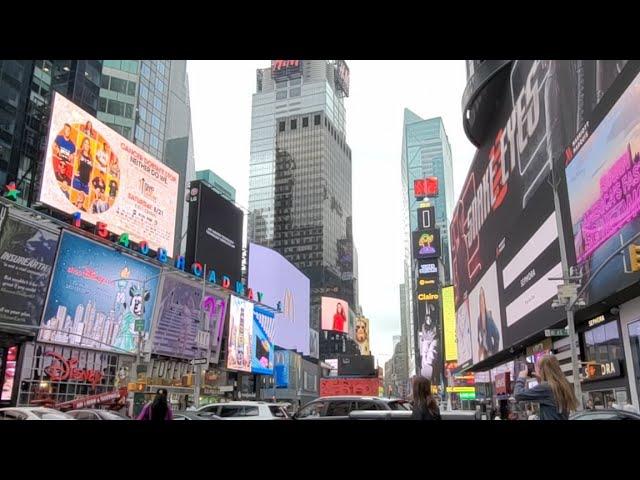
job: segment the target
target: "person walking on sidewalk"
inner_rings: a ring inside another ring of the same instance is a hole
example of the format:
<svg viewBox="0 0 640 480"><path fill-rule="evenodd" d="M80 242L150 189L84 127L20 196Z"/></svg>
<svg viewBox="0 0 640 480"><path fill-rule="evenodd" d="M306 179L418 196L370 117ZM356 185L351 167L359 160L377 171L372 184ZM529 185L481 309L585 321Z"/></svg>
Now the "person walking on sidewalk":
<svg viewBox="0 0 640 480"><path fill-rule="evenodd" d="M530 389L526 389L526 380L528 376L528 369L525 365L522 371L520 371L514 389L514 394L516 401L522 401L539 403L539 420L567 420L571 411L575 411L578 405L578 401L572 388L563 373L557 358L551 355L545 355L539 359L535 366L535 375L540 383Z"/></svg>
<svg viewBox="0 0 640 480"><path fill-rule="evenodd" d="M412 419L417 420L442 420L437 402L431 392L431 382L427 377L417 376L413 380L413 410Z"/></svg>
<svg viewBox="0 0 640 480"><path fill-rule="evenodd" d="M153 402L147 403L138 417L137 420L149 420L160 421L173 420L173 414L170 406L167 400L168 394L167 389L159 389Z"/></svg>

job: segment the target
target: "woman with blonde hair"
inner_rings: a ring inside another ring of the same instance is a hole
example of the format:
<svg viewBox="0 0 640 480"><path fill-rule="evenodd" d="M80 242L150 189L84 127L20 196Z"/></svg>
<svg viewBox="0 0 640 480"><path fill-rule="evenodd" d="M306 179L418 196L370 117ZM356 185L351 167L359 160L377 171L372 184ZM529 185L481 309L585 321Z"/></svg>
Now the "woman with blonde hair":
<svg viewBox="0 0 640 480"><path fill-rule="evenodd" d="M519 375L514 388L514 396L517 401L537 402L540 407L539 420L568 420L570 412L576 410L578 406L578 401L572 388L561 369L557 358L551 355L545 355L539 359L535 366L535 375L539 381L537 385L530 389L525 388L529 370L526 365Z"/></svg>

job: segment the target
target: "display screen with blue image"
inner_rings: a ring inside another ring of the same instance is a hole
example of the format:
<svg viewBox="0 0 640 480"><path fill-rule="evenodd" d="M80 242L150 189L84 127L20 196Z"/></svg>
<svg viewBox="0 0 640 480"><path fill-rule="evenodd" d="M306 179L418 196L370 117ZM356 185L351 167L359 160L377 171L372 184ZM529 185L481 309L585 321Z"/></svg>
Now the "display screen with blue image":
<svg viewBox="0 0 640 480"><path fill-rule="evenodd" d="M64 230L61 237L59 251L47 300L38 341L62 344L108 351L136 353L138 347L139 329L143 340L148 340L159 281L160 268L101 244Z"/></svg>
<svg viewBox="0 0 640 480"><path fill-rule="evenodd" d="M271 340L266 333L266 325L273 322L274 314L268 310L255 306L254 309L254 322L252 340L251 372L254 373L268 375L273 375L274 371L274 348Z"/></svg>

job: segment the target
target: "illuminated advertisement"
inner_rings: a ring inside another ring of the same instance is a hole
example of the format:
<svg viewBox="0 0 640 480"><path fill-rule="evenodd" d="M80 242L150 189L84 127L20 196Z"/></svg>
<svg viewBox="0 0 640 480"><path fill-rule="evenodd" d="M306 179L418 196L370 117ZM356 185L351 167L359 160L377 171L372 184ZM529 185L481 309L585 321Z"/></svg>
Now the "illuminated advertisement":
<svg viewBox="0 0 640 480"><path fill-rule="evenodd" d="M286 78L293 78L302 76L303 70L303 64L302 60L271 60L271 75L274 80Z"/></svg>
<svg viewBox="0 0 640 480"><path fill-rule="evenodd" d="M422 230L435 228L436 224L435 207L432 206L430 207L419 208L417 211L418 221L418 230Z"/></svg>
<svg viewBox="0 0 640 480"><path fill-rule="evenodd" d="M640 230L640 118L637 108L640 97L640 76L636 76L629 87L624 92L570 161L566 168L566 176L576 261L582 268L587 277L583 279L583 284L603 262ZM593 303L639 280L640 275L632 273L628 257L626 253L609 262L597 276L593 278L588 291L588 303Z"/></svg>
<svg viewBox="0 0 640 480"><path fill-rule="evenodd" d="M422 376L430 379L434 385L439 384L441 379L443 367L442 360L442 346L440 336L441 328L440 309L440 296L438 286L434 286L428 290L417 295L417 321L415 326L416 358L417 363L420 367L419 373Z"/></svg>
<svg viewBox="0 0 640 480"><path fill-rule="evenodd" d="M454 297L454 286L443 287L441 292L443 319L444 343L445 361L456 361L457 359L456 321Z"/></svg>
<svg viewBox="0 0 640 480"><path fill-rule="evenodd" d="M227 368L229 369L247 372L251 372L251 342L253 334L253 326L254 304L236 297L230 294L229 319L227 363Z"/></svg>
<svg viewBox="0 0 640 480"><path fill-rule="evenodd" d="M54 93L54 99L41 188L38 201L69 214L80 211L83 220L93 224L101 221L107 225L108 230L116 234L128 233L132 241L139 242L145 240L152 249L165 248L172 257L174 250L174 237L179 175L58 93Z"/></svg>
<svg viewBox="0 0 640 480"><path fill-rule="evenodd" d="M435 197L438 196L438 177L426 177L428 178L414 180L414 194L415 198Z"/></svg>
<svg viewBox="0 0 640 480"><path fill-rule="evenodd" d="M441 251L440 230L437 228L412 232L412 246L415 259L420 259L437 258L441 256Z"/></svg>
<svg viewBox="0 0 640 480"><path fill-rule="evenodd" d="M258 306L254 306L253 315L253 327L251 347L251 372L257 374L272 375L274 368L274 349L263 325L268 322L273 322L274 314L270 311Z"/></svg>
<svg viewBox="0 0 640 480"><path fill-rule="evenodd" d="M349 90L350 72L348 66L344 60L337 60L335 66L335 79L336 85L340 91L342 91L348 98L349 94Z"/></svg>
<svg viewBox="0 0 640 480"><path fill-rule="evenodd" d="M310 280L303 273L276 251L250 242L248 256L248 284L256 291L264 292L261 303L276 308L279 304L282 310L275 315L275 330L272 338L274 345L287 349L295 350L305 355L309 355L310 338L309 329L310 301Z"/></svg>
<svg viewBox="0 0 640 480"><path fill-rule="evenodd" d="M60 240L59 250L45 306L41 329L38 337L38 341L124 353L137 353L140 338L144 343L149 339L160 274L160 268L96 242L63 230Z"/></svg>
<svg viewBox="0 0 640 480"><path fill-rule="evenodd" d="M421 277L438 277L439 275L438 263L437 259L429 261L421 261L417 262L418 266L418 275Z"/></svg>
<svg viewBox="0 0 640 480"><path fill-rule="evenodd" d="M469 308L469 302L468 299L462 302L456 311L456 336L458 360L458 365L461 367L469 366L473 361L473 350L472 343L471 322Z"/></svg>
<svg viewBox="0 0 640 480"><path fill-rule="evenodd" d="M321 297L321 329L344 333L348 333L348 327L349 306L347 302L343 300L329 297Z"/></svg>
<svg viewBox="0 0 640 480"><path fill-rule="evenodd" d="M310 343L310 347L309 345L310 351L309 356L318 359L319 357L319 332L314 329L309 329Z"/></svg>
<svg viewBox="0 0 640 480"><path fill-rule="evenodd" d="M10 217L1 218L8 210L0 208L0 322L6 324L3 329L16 330L22 333L34 334L35 330L31 327L39 325L44 305L44 294L48 286L57 248L58 235Z"/></svg>
<svg viewBox="0 0 640 480"><path fill-rule="evenodd" d="M11 400L15 378L16 369L18 354L18 346L12 346L7 350L4 368L4 377L2 383L2 388L0 396L0 401L7 401ZM2 360L1 355L0 360Z"/></svg>
<svg viewBox="0 0 640 480"><path fill-rule="evenodd" d="M369 343L369 319L360 315L356 320L355 331L355 339L360 351L360 355L371 355Z"/></svg>
<svg viewBox="0 0 640 480"><path fill-rule="evenodd" d="M379 392L380 382L379 378L322 378L320 381L320 396L324 397L327 396L377 396Z"/></svg>
<svg viewBox="0 0 640 480"><path fill-rule="evenodd" d="M153 334L151 353L177 358L190 359L197 357L197 341L198 331L204 327L201 319L205 318L208 324L209 338L209 350L215 352L219 351L219 344L223 328L228 298L209 290L205 290L204 300L202 294L202 281L184 279L180 276L167 274L163 279L160 299L156 304L156 319Z"/></svg>

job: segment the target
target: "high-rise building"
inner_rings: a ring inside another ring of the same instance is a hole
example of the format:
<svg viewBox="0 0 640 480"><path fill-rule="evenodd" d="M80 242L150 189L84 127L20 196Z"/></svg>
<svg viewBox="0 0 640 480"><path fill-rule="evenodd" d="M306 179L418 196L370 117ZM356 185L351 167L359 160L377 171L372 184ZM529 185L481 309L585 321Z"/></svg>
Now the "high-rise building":
<svg viewBox="0 0 640 480"><path fill-rule="evenodd" d="M312 304L317 303L322 295L330 291L332 296L342 297L357 309L354 276L352 225L351 150L346 142L344 97L348 94L348 69L344 61L310 60L275 60L271 67L257 70L257 85L252 104L252 121L248 235L250 240L277 250L311 279Z"/></svg>
<svg viewBox="0 0 640 480"><path fill-rule="evenodd" d="M196 171L196 179L205 181L210 184L214 191L218 193L231 202L235 202L236 194L236 189L219 176L212 171L207 169L208 170L202 170Z"/></svg>

